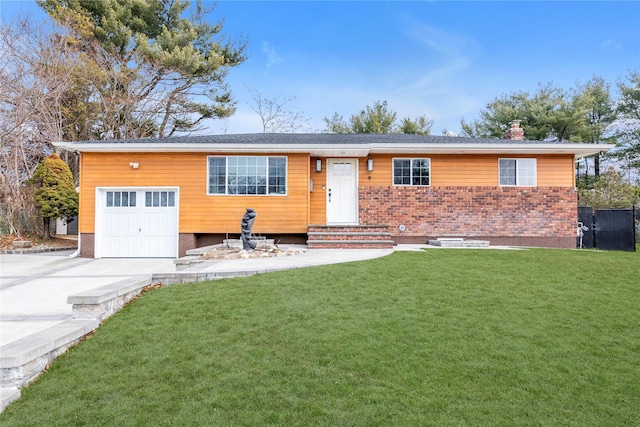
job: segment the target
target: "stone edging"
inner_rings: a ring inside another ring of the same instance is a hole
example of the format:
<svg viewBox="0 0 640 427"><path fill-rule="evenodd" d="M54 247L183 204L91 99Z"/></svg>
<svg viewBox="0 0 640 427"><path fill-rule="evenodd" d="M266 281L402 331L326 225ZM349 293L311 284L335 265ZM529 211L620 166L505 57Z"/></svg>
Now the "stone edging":
<svg viewBox="0 0 640 427"><path fill-rule="evenodd" d="M31 254L52 252L73 250L77 250L77 246L70 247L62 247L40 248L13 249L5 250L0 250L0 254Z"/></svg>

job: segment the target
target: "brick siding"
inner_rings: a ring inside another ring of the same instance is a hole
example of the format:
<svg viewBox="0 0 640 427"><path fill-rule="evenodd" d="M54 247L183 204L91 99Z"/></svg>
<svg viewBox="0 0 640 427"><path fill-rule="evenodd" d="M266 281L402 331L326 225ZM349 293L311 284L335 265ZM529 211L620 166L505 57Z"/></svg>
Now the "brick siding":
<svg viewBox="0 0 640 427"><path fill-rule="evenodd" d="M310 225L309 227L307 244L309 249L333 248L360 249L376 248L377 249L393 249L394 241L390 239L391 235L388 230L388 226L372 225L357 226L341 225Z"/></svg>
<svg viewBox="0 0 640 427"><path fill-rule="evenodd" d="M359 190L360 224L388 224L391 234L398 237L423 236L454 236L463 237L486 236L510 236L556 238L574 238L576 232L577 210L577 192L574 188L558 187L399 187L388 186L377 187L361 186ZM398 227L402 224L407 228L401 232Z"/></svg>

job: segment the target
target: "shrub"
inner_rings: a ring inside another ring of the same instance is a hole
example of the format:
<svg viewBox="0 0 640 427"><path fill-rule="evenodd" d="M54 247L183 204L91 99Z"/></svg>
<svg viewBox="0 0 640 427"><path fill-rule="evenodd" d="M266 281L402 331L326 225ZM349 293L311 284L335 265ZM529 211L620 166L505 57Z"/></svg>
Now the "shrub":
<svg viewBox="0 0 640 427"><path fill-rule="evenodd" d="M37 168L32 178L31 182L36 186L35 199L40 209L40 214L43 220L44 238L50 238L49 224L52 219L63 218L69 219L77 215L78 209L78 195L75 188L73 177L69 167L58 155L54 153L44 159Z"/></svg>

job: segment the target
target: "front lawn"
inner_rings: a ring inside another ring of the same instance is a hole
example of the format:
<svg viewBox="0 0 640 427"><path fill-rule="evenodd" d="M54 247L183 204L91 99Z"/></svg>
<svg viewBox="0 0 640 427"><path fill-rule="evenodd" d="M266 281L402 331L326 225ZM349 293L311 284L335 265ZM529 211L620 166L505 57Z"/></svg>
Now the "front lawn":
<svg viewBox="0 0 640 427"><path fill-rule="evenodd" d="M640 425L640 253L540 250L513 251L481 250L434 250L396 253L376 260L266 274L252 277L169 287L151 291L108 320L93 336L61 357L0 416L1 426L138 425L253 426L522 425Z"/></svg>

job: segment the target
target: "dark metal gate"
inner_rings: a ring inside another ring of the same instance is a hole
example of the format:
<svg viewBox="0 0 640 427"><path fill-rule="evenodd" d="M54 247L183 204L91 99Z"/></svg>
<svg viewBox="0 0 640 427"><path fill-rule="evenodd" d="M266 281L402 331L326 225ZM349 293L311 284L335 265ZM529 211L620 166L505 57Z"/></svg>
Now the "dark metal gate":
<svg viewBox="0 0 640 427"><path fill-rule="evenodd" d="M605 210L595 210L596 248L606 250L612 250L635 251L634 209L609 209Z"/></svg>
<svg viewBox="0 0 640 427"><path fill-rule="evenodd" d="M587 248L589 249L594 248L594 232L593 228L594 218L594 212L592 207L578 207L578 227L577 248Z"/></svg>
<svg viewBox="0 0 640 427"><path fill-rule="evenodd" d="M603 250L612 250L635 251L635 239L634 208L628 209L610 209L594 210L588 207L579 207L578 214L579 222L578 227L582 222L582 248L595 248Z"/></svg>

